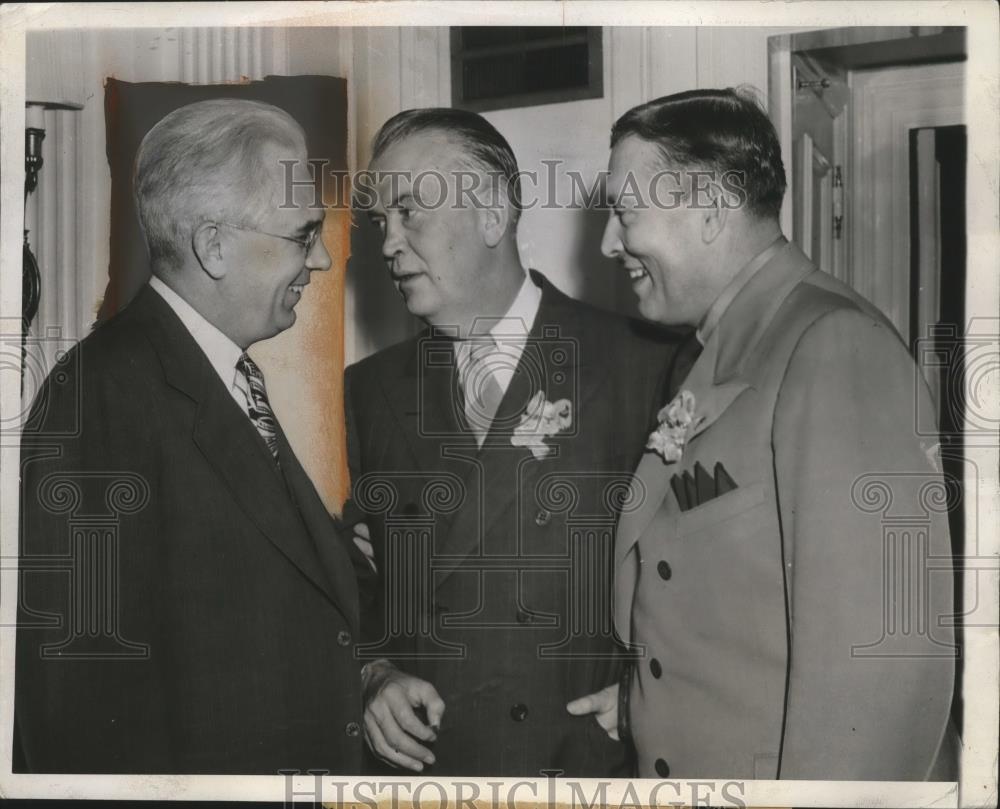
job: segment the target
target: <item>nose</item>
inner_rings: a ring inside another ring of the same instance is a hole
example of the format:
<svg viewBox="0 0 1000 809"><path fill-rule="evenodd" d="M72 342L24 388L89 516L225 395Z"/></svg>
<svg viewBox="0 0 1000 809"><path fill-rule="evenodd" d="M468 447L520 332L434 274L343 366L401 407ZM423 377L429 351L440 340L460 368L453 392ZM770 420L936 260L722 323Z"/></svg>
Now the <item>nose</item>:
<svg viewBox="0 0 1000 809"><path fill-rule="evenodd" d="M621 226L614 211L610 211L608 219L603 234L601 242L601 248L602 254L609 258L615 258L621 255L623 248L621 240Z"/></svg>
<svg viewBox="0 0 1000 809"><path fill-rule="evenodd" d="M311 271L328 271L332 265L332 260L330 255L325 246L321 233L306 255L305 267Z"/></svg>
<svg viewBox="0 0 1000 809"><path fill-rule="evenodd" d="M384 225L385 229L382 246L382 254L386 261L390 261L396 257L402 250L403 240L400 226L394 222L395 217L387 217Z"/></svg>

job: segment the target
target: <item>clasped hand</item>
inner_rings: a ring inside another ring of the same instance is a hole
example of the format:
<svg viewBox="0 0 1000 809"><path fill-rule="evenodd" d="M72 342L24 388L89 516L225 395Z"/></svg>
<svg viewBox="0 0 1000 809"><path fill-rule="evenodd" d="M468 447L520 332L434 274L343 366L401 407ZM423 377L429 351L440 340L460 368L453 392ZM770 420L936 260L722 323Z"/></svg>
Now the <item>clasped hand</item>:
<svg viewBox="0 0 1000 809"><path fill-rule="evenodd" d="M363 671L363 692L365 701L364 722L366 743L376 756L394 766L421 772L425 765L435 764L434 753L423 743L432 743L436 740L446 705L432 684L398 669L389 660L377 660L366 665ZM426 715L426 723L418 715L418 711Z"/></svg>

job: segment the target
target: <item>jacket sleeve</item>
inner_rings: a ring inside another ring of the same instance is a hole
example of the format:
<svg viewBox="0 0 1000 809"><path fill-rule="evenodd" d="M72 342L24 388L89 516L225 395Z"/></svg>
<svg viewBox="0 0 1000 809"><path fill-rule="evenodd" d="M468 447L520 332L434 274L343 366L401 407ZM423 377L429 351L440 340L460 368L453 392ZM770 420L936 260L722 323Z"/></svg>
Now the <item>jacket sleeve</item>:
<svg viewBox="0 0 1000 809"><path fill-rule="evenodd" d="M151 602L155 602L141 548L156 545L157 445L149 438L156 433L156 415L144 392L119 382L110 374L86 374L57 368L41 391L22 436L20 516L20 561L15 704L20 764L29 772L145 772L170 761L167 713L161 683ZM89 357L71 353L80 364ZM135 738L147 739L149 744L135 745Z"/></svg>
<svg viewBox="0 0 1000 809"><path fill-rule="evenodd" d="M375 535L376 526L372 525L369 518L359 506L354 496L354 487L361 476L365 473L359 419L364 409L357 399L358 391L356 367L352 366L345 369L344 388L344 408L349 472L351 484L351 495L344 505L342 523L346 541L353 547L353 530L356 523L367 523L372 537L373 544L378 547ZM383 635L382 582L382 570L372 571L366 560L362 559L359 553L351 550L358 582L361 617L362 639L366 644L380 641ZM376 552L376 567L382 561Z"/></svg>
<svg viewBox="0 0 1000 809"><path fill-rule="evenodd" d="M952 611L951 550L941 476L927 454L938 437L917 435L914 418L919 406L930 407L926 386L904 346L887 325L853 310L838 310L821 317L804 333L792 355L777 400L772 434L785 566L790 648L780 779L918 780L928 776L949 717L954 675L953 634L946 621Z"/></svg>

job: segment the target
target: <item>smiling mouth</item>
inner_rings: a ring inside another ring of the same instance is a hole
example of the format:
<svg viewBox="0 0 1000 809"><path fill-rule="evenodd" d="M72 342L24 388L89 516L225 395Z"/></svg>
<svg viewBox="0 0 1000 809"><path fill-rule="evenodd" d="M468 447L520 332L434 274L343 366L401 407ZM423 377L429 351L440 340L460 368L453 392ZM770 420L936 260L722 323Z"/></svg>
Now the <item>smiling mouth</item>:
<svg viewBox="0 0 1000 809"><path fill-rule="evenodd" d="M625 268L628 273L630 280L633 282L637 281L649 275L647 271L641 266L636 267L627 267Z"/></svg>
<svg viewBox="0 0 1000 809"><path fill-rule="evenodd" d="M394 273L392 277L395 283L403 283L418 277L422 273Z"/></svg>
<svg viewBox="0 0 1000 809"><path fill-rule="evenodd" d="M305 284L293 284L289 285L289 289L295 292L301 296L304 290Z"/></svg>

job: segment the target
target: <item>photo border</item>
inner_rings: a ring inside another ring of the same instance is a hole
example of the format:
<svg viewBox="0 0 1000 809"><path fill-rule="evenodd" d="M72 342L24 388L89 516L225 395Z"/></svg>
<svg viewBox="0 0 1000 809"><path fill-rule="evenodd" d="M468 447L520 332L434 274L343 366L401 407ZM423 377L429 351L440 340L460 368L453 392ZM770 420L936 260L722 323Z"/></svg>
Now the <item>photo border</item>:
<svg viewBox="0 0 1000 809"><path fill-rule="evenodd" d="M133 28L149 26L429 26L483 24L558 25L838 26L863 25L962 25L968 27L967 111L968 115L967 224L968 247L967 320L982 317L995 322L1000 303L996 258L1000 253L998 218L998 82L997 9L989 0L947 3L877 2L552 2L491 2L488 16L480 2L400 2L134 4L85 4L7 5L0 9L0 155L3 167L0 233L0 326L20 334L20 254L23 220L23 149L26 31L66 28ZM996 626L965 629L964 734L959 782L917 782L746 781L741 797L745 806L995 806L997 802L998 640ZM319 799L337 801L337 784L378 783L374 777L308 776L182 776L32 775L11 773L14 632L6 628L0 637L0 796L24 798L132 798L192 800L316 800L315 784L324 786ZM19 436L0 432L0 526L3 564L0 570L0 625L12 627L16 620ZM993 602L975 607L998 613L998 528L1000 517L996 477L964 482L977 485L980 513L966 513L967 531L979 531L979 556L987 558L983 568L965 570L965 596L978 592ZM657 784L700 784L705 805L726 805L722 781L652 781L608 781L608 806L644 804ZM506 779L500 796L506 806L518 801L572 803L575 796L565 780ZM449 801L461 797L456 785L478 783L487 797L494 779L423 779L398 776L391 782L415 786L427 780L446 784ZM969 443L970 468L998 470L998 446ZM6 384L0 392L0 417L22 408L16 385ZM999 379L984 388L993 396L991 414L996 421ZM588 796L602 783L597 779L579 780ZM424 801L440 807L439 792L428 792ZM391 794L371 795L380 805L392 802ZM397 798L409 802L402 786Z"/></svg>

